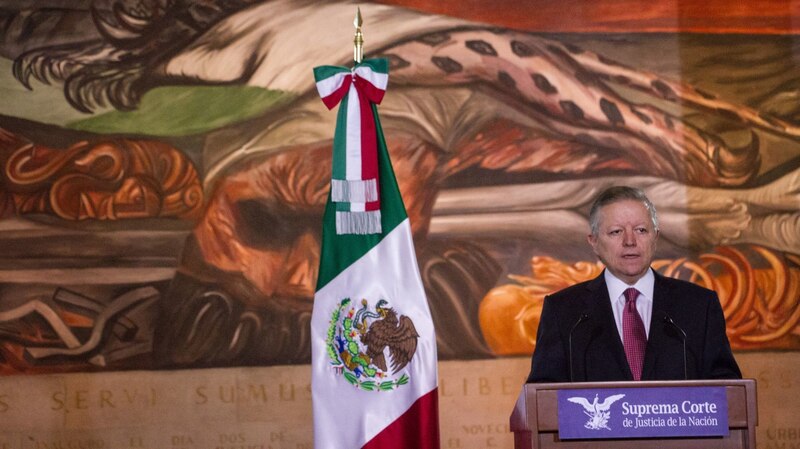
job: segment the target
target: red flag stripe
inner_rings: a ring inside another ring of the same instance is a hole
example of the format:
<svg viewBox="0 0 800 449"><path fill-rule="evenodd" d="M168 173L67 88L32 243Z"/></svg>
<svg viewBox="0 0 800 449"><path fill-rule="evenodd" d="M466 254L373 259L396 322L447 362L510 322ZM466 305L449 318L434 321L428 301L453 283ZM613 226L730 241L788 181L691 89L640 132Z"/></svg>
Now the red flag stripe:
<svg viewBox="0 0 800 449"><path fill-rule="evenodd" d="M369 86L371 84L356 76L354 82L359 95L361 135L362 161L361 179L377 179L378 175L377 148L377 139L375 119L373 113L372 105L368 97L363 90L365 86Z"/></svg>
<svg viewBox="0 0 800 449"><path fill-rule="evenodd" d="M377 104L381 103L385 93L385 90L379 88L374 85L368 80L357 76L357 81L356 81L359 85L360 90L367 98L371 102Z"/></svg>
<svg viewBox="0 0 800 449"><path fill-rule="evenodd" d="M352 75L346 75L343 79L342 85L338 88L332 93L326 97L323 97L322 100L325 105L329 110L336 106L341 100L348 92L352 81Z"/></svg>
<svg viewBox="0 0 800 449"><path fill-rule="evenodd" d="M362 449L440 449L440 441L438 419L438 389L434 389L421 397L401 416L385 428L362 447Z"/></svg>

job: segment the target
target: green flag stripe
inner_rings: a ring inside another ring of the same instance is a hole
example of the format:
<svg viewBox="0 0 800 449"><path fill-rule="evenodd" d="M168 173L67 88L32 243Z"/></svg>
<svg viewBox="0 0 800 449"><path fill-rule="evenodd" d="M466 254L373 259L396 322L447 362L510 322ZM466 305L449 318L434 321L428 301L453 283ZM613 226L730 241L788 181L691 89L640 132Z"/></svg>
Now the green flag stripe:
<svg viewBox="0 0 800 449"><path fill-rule="evenodd" d="M388 72L388 59L384 58L372 58L363 61L359 66L363 65L365 66L369 66L373 71L385 74L389 73Z"/></svg>
<svg viewBox="0 0 800 449"><path fill-rule="evenodd" d="M319 81L328 78L337 74L338 73L347 72L351 71L349 69L339 66L320 66L313 69L314 76L316 81Z"/></svg>
<svg viewBox="0 0 800 449"><path fill-rule="evenodd" d="M390 160L377 112L377 107L372 104L372 112L375 120L378 142L378 155L380 188L381 218L382 234L354 234L336 235L335 211L335 205L331 202L329 194L323 220L321 259L317 285L317 292L340 273L365 254L406 219L407 215Z"/></svg>
<svg viewBox="0 0 800 449"><path fill-rule="evenodd" d="M347 111L349 95L345 95L339 105L333 144L333 156L332 177L335 179L346 179L346 141Z"/></svg>

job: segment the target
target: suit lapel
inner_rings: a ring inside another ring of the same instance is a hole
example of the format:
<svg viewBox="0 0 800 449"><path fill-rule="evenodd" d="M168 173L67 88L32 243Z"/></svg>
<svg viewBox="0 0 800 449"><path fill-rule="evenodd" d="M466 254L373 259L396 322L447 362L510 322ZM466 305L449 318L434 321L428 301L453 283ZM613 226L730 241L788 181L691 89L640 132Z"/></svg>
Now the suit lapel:
<svg viewBox="0 0 800 449"><path fill-rule="evenodd" d="M649 330L642 375L642 379L652 379L652 375L659 355L659 350L664 347L664 342L667 337L664 332L663 319L664 315L671 316L668 309L669 305L669 288L665 283L662 276L654 270L655 280L654 286L652 314Z"/></svg>
<svg viewBox="0 0 800 449"><path fill-rule="evenodd" d="M603 272L596 278L586 286L590 291L589 297L591 303L588 308L592 316L603 330L606 330L602 334L605 340L604 345L608 350L612 356L613 361L618 365L619 372L626 373L628 380L632 380L632 375L626 357L622 340L617 330L607 286Z"/></svg>

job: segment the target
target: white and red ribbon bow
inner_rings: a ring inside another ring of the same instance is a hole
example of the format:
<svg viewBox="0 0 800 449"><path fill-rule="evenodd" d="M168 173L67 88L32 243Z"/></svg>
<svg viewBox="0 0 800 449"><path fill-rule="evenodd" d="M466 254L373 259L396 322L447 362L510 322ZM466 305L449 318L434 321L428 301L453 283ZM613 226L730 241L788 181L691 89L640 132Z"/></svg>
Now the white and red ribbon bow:
<svg viewBox="0 0 800 449"><path fill-rule="evenodd" d="M327 108L331 109L340 103L333 145L333 161L331 187L331 199L336 205L336 222L337 234L373 234L381 232L378 168L378 142L383 140L380 127L376 125L377 105L382 101L388 82L388 61L384 59L368 59L351 69L335 66L321 66L313 69L318 91Z"/></svg>

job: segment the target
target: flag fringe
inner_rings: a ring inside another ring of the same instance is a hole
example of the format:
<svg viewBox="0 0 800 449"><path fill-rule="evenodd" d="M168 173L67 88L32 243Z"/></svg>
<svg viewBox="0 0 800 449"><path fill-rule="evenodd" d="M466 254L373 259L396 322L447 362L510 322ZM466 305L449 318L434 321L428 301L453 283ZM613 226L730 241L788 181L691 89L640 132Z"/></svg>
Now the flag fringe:
<svg viewBox="0 0 800 449"><path fill-rule="evenodd" d="M380 210L372 211L360 211L358 212L336 211L336 230L337 234L376 234L381 233L381 217Z"/></svg>
<svg viewBox="0 0 800 449"><path fill-rule="evenodd" d="M364 180L353 180L331 179L331 191L332 201L337 202L347 202L360 203L373 202L378 200L377 180L375 178Z"/></svg>

